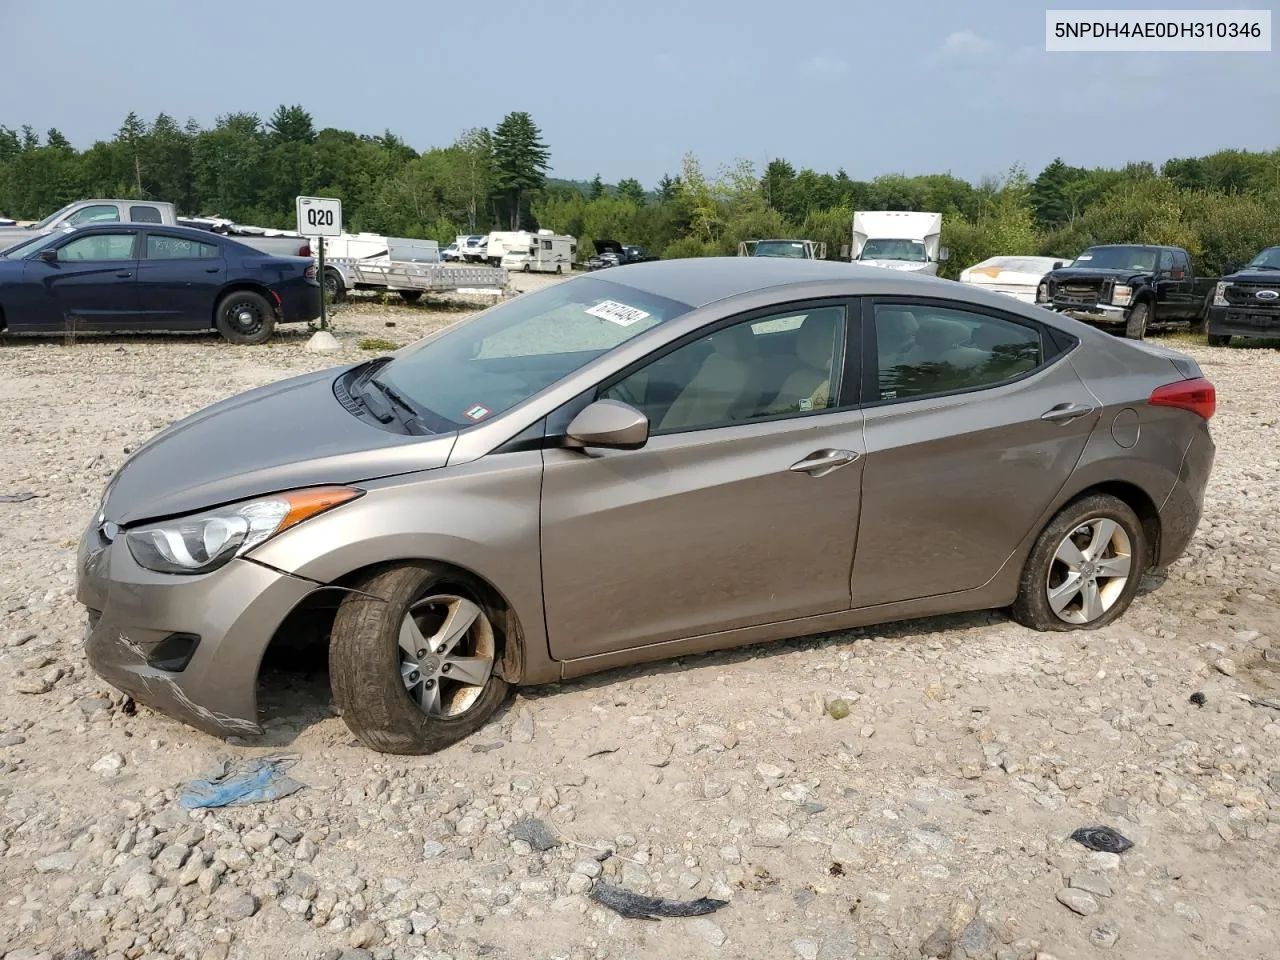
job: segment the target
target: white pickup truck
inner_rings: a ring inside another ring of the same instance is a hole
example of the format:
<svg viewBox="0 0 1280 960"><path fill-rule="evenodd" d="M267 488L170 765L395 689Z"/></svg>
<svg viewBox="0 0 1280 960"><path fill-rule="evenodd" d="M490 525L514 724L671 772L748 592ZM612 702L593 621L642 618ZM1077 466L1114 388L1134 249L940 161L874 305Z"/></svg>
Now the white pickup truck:
<svg viewBox="0 0 1280 960"><path fill-rule="evenodd" d="M128 222L173 225L178 224L174 204L152 201L113 199L90 199L71 203L37 222L20 223L10 226L0 226L0 251L41 235L47 234L64 227L96 223Z"/></svg>

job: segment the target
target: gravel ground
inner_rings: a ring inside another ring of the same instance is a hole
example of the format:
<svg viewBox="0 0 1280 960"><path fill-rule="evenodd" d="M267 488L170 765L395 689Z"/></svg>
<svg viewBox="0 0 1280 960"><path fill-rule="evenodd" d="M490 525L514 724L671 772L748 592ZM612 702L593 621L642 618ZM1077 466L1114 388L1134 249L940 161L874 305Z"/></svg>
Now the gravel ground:
<svg viewBox="0 0 1280 960"><path fill-rule="evenodd" d="M0 346L0 493L35 492L36 499L0 505L0 950L5 960L44 958L530 958L1079 958L1275 958L1280 926L1280 713L1236 696L1280 696L1280 422L1280 352L1185 345L1219 387L1218 458L1199 534L1189 553L1116 624L1091 634L1034 634L993 613L932 619L621 671L523 694L473 739L432 758L385 758L358 747L332 710L322 674L271 675L264 683L268 733L261 743L223 743L124 702L88 670L80 648L83 616L73 597L73 547L107 478L129 450L168 422L236 391L360 356L362 337L405 343L469 310L368 304L348 304L334 317L339 353L308 353L303 330L256 348L236 348L209 337L12 340ZM276 803L188 813L176 797L220 757L247 758L283 750L301 755L290 773L308 788ZM619 917L585 895L600 880L658 896L728 900L714 915L653 923ZM1124 855L1091 853L1067 835L1089 825L1111 825L1134 842ZM545 852L513 837L513 827L536 817L559 841ZM839 698L849 712L838 720L825 708Z"/></svg>

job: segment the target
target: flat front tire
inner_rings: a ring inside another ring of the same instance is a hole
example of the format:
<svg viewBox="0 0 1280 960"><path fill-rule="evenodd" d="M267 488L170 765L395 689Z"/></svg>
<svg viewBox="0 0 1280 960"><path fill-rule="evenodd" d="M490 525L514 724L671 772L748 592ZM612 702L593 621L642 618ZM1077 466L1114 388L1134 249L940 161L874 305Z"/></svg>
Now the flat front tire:
<svg viewBox="0 0 1280 960"><path fill-rule="evenodd" d="M1060 631L1101 628L1122 616L1136 595L1145 569L1148 546L1141 521L1129 506L1114 496L1096 493L1073 502L1064 507L1040 534L1025 565L1012 611L1015 621L1037 631Z"/></svg>
<svg viewBox="0 0 1280 960"><path fill-rule="evenodd" d="M477 585L461 574L433 564L405 564L382 570L353 585L359 592L346 595L334 620L330 649L331 692L347 726L366 745L377 752L406 755L433 753L461 741L482 726L504 701L510 688L499 672L504 639L499 630L500 612L486 604Z"/></svg>

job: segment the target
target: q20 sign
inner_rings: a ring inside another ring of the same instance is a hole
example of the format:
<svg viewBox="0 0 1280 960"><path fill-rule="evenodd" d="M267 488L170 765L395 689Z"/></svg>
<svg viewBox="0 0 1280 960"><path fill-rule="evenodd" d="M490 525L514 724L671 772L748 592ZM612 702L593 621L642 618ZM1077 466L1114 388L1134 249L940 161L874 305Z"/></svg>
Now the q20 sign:
<svg viewBox="0 0 1280 960"><path fill-rule="evenodd" d="M328 237L341 235L342 229L341 201L333 198L305 197L300 196L296 198L297 222L297 232L303 236L314 237Z"/></svg>

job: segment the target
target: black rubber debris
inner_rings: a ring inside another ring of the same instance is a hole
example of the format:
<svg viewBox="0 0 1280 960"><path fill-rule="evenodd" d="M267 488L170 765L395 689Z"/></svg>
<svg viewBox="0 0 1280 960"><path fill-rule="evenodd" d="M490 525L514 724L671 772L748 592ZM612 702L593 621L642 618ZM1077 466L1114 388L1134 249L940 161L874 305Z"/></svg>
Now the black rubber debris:
<svg viewBox="0 0 1280 960"><path fill-rule="evenodd" d="M36 498L36 493L25 491L14 494L0 494L0 503L18 503L27 501Z"/></svg>
<svg viewBox="0 0 1280 960"><path fill-rule="evenodd" d="M1132 848L1133 843L1118 832L1111 828L1103 826L1079 828L1071 834L1071 838L1093 851L1120 854Z"/></svg>
<svg viewBox="0 0 1280 960"><path fill-rule="evenodd" d="M1192 704L1201 707L1206 703L1207 699L1206 695L1203 692L1197 691L1190 695L1189 699Z"/></svg>
<svg viewBox="0 0 1280 960"><path fill-rule="evenodd" d="M672 918L700 916L709 914L727 905L727 901L719 900L705 897L689 901L680 901L639 895L621 888L598 883L589 894L591 899L627 918L654 920L665 917Z"/></svg>
<svg viewBox="0 0 1280 960"><path fill-rule="evenodd" d="M544 851L549 850L559 845L560 841L556 833L543 821L535 818L521 821L513 825L511 833L515 839L525 841L537 851Z"/></svg>

